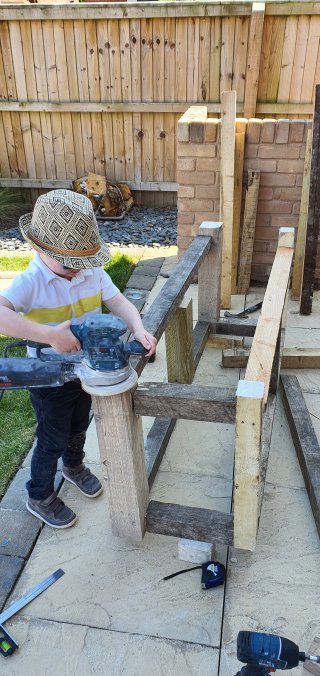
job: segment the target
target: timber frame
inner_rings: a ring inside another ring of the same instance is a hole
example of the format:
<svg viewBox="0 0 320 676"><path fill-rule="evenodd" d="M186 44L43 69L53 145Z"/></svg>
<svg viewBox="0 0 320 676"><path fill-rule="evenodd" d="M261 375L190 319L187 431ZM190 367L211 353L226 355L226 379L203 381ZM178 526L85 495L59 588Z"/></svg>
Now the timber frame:
<svg viewBox="0 0 320 676"><path fill-rule="evenodd" d="M193 241L144 317L144 327L159 339L166 329L169 335L166 341L167 361L181 366L174 376L168 367L168 379L180 381L165 383L144 383L124 395L107 397L93 396L93 403L102 463L106 481L112 530L116 536L141 539L146 531L178 537L227 545L251 551L255 548L264 487L283 344L286 304L294 242L293 228L280 228L278 247L258 321L251 320L220 319L221 252L222 248L222 223L205 222L200 226L199 234ZM223 422L234 422L236 427L233 513L225 513L217 511L149 500L149 493L177 418ZM192 384L193 375L210 334L254 336L244 379L239 381L237 389L201 386ZM187 323L192 326L192 313L189 306L180 306L186 290L198 275L198 320L193 331L193 346L186 328ZM140 415L156 416L144 445ZM147 361L141 356L131 362L139 376ZM112 410L112 431L108 422ZM170 339L170 331L175 333L175 340ZM181 346L186 344L188 349L182 351ZM174 351L169 360L168 350ZM127 457L122 453L125 444ZM187 360L190 368L183 368ZM123 432L123 423L129 428Z"/></svg>

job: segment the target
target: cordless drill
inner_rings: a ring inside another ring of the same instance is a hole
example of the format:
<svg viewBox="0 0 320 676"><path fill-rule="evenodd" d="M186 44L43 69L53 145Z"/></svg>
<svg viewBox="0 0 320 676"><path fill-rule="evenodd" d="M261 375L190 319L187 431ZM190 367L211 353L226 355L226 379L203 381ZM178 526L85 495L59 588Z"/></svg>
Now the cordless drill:
<svg viewBox="0 0 320 676"><path fill-rule="evenodd" d="M298 646L292 641L283 637L264 633L245 631L240 631L237 638L237 658L242 662L246 664L235 676L266 676L277 669L286 670L296 667L299 663L309 660L315 663L320 663L320 656L311 656L299 651Z"/></svg>

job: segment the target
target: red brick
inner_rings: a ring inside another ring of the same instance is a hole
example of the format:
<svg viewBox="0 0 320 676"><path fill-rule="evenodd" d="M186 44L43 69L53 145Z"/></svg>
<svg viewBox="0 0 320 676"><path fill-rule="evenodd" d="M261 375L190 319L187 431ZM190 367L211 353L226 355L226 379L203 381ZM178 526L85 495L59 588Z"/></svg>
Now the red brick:
<svg viewBox="0 0 320 676"><path fill-rule="evenodd" d="M252 118L254 119L248 119L247 130L246 139L247 143L259 143L260 137L260 132L262 125L262 120Z"/></svg>
<svg viewBox="0 0 320 676"><path fill-rule="evenodd" d="M197 158L196 161L196 170L199 171L211 171L213 172L220 168L220 163L216 160L218 159L202 158Z"/></svg>
<svg viewBox="0 0 320 676"><path fill-rule="evenodd" d="M213 172L207 171L209 172L185 172L177 171L177 182L182 185L213 185L215 180L215 176L214 176Z"/></svg>
<svg viewBox="0 0 320 676"><path fill-rule="evenodd" d="M195 234L193 231L195 226L193 225L186 225L178 223L178 235L184 237L188 236L191 237Z"/></svg>
<svg viewBox="0 0 320 676"><path fill-rule="evenodd" d="M263 143L273 143L275 130L276 120L263 120L262 126L261 127L260 142Z"/></svg>
<svg viewBox="0 0 320 676"><path fill-rule="evenodd" d="M178 198L177 202L178 210L182 209L184 211L195 211L193 212L202 211L213 211L213 200L207 199L195 199L191 200L185 199L183 200Z"/></svg>
<svg viewBox="0 0 320 676"><path fill-rule="evenodd" d="M291 120L290 124L289 137L289 143L302 143L304 138L305 121L301 120Z"/></svg>
<svg viewBox="0 0 320 676"><path fill-rule="evenodd" d="M205 197L215 199L215 198L219 198L220 194L220 190L219 186L215 185L210 186L202 185L198 185L200 186L196 186L196 193L195 193L197 198L201 198Z"/></svg>
<svg viewBox="0 0 320 676"><path fill-rule="evenodd" d="M269 214L257 214L256 225L256 227L266 227L270 226L271 222L271 215Z"/></svg>
<svg viewBox="0 0 320 676"><path fill-rule="evenodd" d="M256 158L256 159L245 160L245 170L259 170L262 172L266 172L275 173L277 169L277 160L273 159L260 159Z"/></svg>
<svg viewBox="0 0 320 676"><path fill-rule="evenodd" d="M306 144L307 138L307 134L308 130L312 130L313 125L313 121L311 120L307 120L305 124L304 135L303 140Z"/></svg>
<svg viewBox="0 0 320 676"><path fill-rule="evenodd" d="M259 146L256 144L252 144L254 143L250 144L246 144L245 149L245 158L247 159L256 158L258 154L258 150Z"/></svg>
<svg viewBox="0 0 320 676"><path fill-rule="evenodd" d="M292 145L287 145L284 153L284 149L281 145L269 144L265 144L258 147L258 156L264 159L268 158L273 159L283 159L284 157L287 159L299 159L299 154L300 147L298 144Z"/></svg>
<svg viewBox="0 0 320 676"><path fill-rule="evenodd" d="M271 225L273 226L284 227L297 227L298 223L298 216L296 215L286 215L288 216L275 214L271 216Z"/></svg>
<svg viewBox="0 0 320 676"><path fill-rule="evenodd" d="M296 186L301 188L302 186L303 179L303 175L302 174L298 174L295 179L295 184Z"/></svg>
<svg viewBox="0 0 320 676"><path fill-rule="evenodd" d="M273 188L265 187L260 187L259 190L259 200L270 200L274 198L275 197Z"/></svg>
<svg viewBox="0 0 320 676"><path fill-rule="evenodd" d="M193 158L179 158L178 156L177 163L177 169L183 171L194 171L196 166L196 160Z"/></svg>
<svg viewBox="0 0 320 676"><path fill-rule="evenodd" d="M178 254L180 257L180 250L184 252L189 246L191 243L193 238L191 237L185 237L181 236L180 238L179 233L177 239L177 243L179 250Z"/></svg>
<svg viewBox="0 0 320 676"><path fill-rule="evenodd" d="M218 213L217 213L213 211L211 212L206 212L196 213L195 216L195 223L199 225L206 221L215 222L219 222L220 218Z"/></svg>
<svg viewBox="0 0 320 676"><path fill-rule="evenodd" d="M220 121L212 118L208 118L206 121L204 133L204 142L207 143L215 143L217 139L217 128L220 123Z"/></svg>
<svg viewBox="0 0 320 676"><path fill-rule="evenodd" d="M297 187L289 187L287 188L280 188L280 193L279 198L283 200L292 200L293 202L298 201L301 199L301 188Z"/></svg>
<svg viewBox="0 0 320 676"><path fill-rule="evenodd" d="M289 137L290 121L288 120L281 120L280 118L277 122L275 134L275 142L278 143L288 143Z"/></svg>
<svg viewBox="0 0 320 676"><path fill-rule="evenodd" d="M281 159L277 160L277 171L280 173L286 173L286 172L295 174L304 172L303 171L304 164L303 160L299 159L292 160L288 159Z"/></svg>
<svg viewBox="0 0 320 676"><path fill-rule="evenodd" d="M211 144L203 144L188 143L184 144L179 144L177 150L177 157L215 157L216 153L215 145Z"/></svg>
<svg viewBox="0 0 320 676"><path fill-rule="evenodd" d="M178 227L181 223L181 225L192 225L194 222L194 213L183 213L179 212L178 215Z"/></svg>
<svg viewBox="0 0 320 676"><path fill-rule="evenodd" d="M294 214L298 214L299 216L300 212L300 202L297 202L293 204L293 205L292 213Z"/></svg>
<svg viewBox="0 0 320 676"><path fill-rule="evenodd" d="M193 186L179 185L178 190L178 198L194 198L195 194L195 187Z"/></svg>
<svg viewBox="0 0 320 676"><path fill-rule="evenodd" d="M190 125L190 142L193 143L203 143L204 141L204 132L205 126L203 123L199 122L191 122Z"/></svg>
<svg viewBox="0 0 320 676"><path fill-rule="evenodd" d="M288 201L284 202L284 201L277 200L267 201L259 200L258 205L258 213L269 213L273 214L277 213L282 214L291 214L292 210L292 203Z"/></svg>
<svg viewBox="0 0 320 676"><path fill-rule="evenodd" d="M267 186L285 187L290 186L295 186L295 176L290 174L286 174L276 173L272 174L268 173L261 173L260 178L260 185Z"/></svg>

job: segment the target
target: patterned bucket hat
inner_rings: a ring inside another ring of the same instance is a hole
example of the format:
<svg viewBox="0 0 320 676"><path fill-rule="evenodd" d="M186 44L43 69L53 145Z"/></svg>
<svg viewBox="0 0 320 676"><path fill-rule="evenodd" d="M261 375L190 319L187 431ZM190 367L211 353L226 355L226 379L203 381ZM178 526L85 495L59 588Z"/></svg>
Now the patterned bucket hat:
<svg viewBox="0 0 320 676"><path fill-rule="evenodd" d="M33 212L23 215L19 220L20 229L24 238L36 250L49 256L63 265L72 268L78 269L99 267L106 264L110 258L109 248L101 241L98 227L91 202L85 195L62 189L57 189L40 196L36 201Z"/></svg>

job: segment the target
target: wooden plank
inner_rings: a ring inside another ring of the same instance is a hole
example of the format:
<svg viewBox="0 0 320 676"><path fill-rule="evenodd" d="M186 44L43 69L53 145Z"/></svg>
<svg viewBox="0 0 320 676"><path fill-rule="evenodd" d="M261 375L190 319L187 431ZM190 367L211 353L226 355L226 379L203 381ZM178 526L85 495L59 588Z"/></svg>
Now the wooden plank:
<svg viewBox="0 0 320 676"><path fill-rule="evenodd" d="M233 389L227 388L206 387L195 385L182 385L174 383L144 383L139 385L134 394L134 409L137 414L151 416L164 416L178 419L197 420L204 420L214 422L235 422L235 393Z"/></svg>
<svg viewBox="0 0 320 676"><path fill-rule="evenodd" d="M308 66L304 70L300 95L300 100L306 102L312 102L314 98L314 83L319 81L316 77L317 61L314 57L318 53L319 49L320 27L320 17L316 16L310 16L310 25L306 51L305 62Z"/></svg>
<svg viewBox="0 0 320 676"><path fill-rule="evenodd" d="M34 67L33 54L31 23L30 21L24 21L20 23L20 28L23 54L23 58L25 66L25 74L27 94L26 98L30 100L37 100L37 92L36 79ZM46 177L46 169L43 142L40 117L39 113L30 113L30 120L35 166L35 176Z"/></svg>
<svg viewBox="0 0 320 676"><path fill-rule="evenodd" d="M0 19L11 20L28 20L32 15L36 20L51 19L62 19L67 20L71 19L84 20L91 19L102 20L106 18L106 8L110 19L122 19L125 13L126 18L138 19L158 17L184 17L189 18L190 13L194 16L210 16L251 15L251 3L217 3L213 1L200 5L189 2L177 6L174 2L156 5L152 2L144 2L143 5L126 3L125 7L120 3L112 3L107 7L103 4L87 4L46 6L40 4L33 7L23 6L0 6ZM291 9L291 2L289 10L300 13L319 13L318 3L305 3L306 11L299 9L299 3L295 3L295 10ZM279 12L277 5L272 5L275 11Z"/></svg>
<svg viewBox="0 0 320 676"><path fill-rule="evenodd" d="M234 47L235 17L228 17L223 19L222 24L222 36L221 34L222 42L221 47L220 78L221 104L223 102L222 93L225 92L230 91L232 86L233 61Z"/></svg>
<svg viewBox="0 0 320 676"><path fill-rule="evenodd" d="M221 52L222 18L218 17L211 20L211 48L210 71L210 101L220 101L220 74ZM208 104L208 113L213 111L210 111Z"/></svg>
<svg viewBox="0 0 320 676"><path fill-rule="evenodd" d="M280 76L277 100L280 102L285 102L289 101L291 83L293 66L295 47L298 23L298 19L294 16L287 16L286 23L284 41L282 55L281 71Z"/></svg>
<svg viewBox="0 0 320 676"><path fill-rule="evenodd" d="M320 536L320 449L318 441L306 403L298 380L296 376L292 376L282 375L280 380L282 387L282 394L286 412L291 432L310 502L317 529Z"/></svg>
<svg viewBox="0 0 320 676"><path fill-rule="evenodd" d="M250 317L246 319L228 318L220 318L217 323L216 328L216 334L250 337L254 336L257 325L257 320Z"/></svg>
<svg viewBox="0 0 320 676"><path fill-rule="evenodd" d="M197 100L201 102L206 102L211 99L209 95L210 79L210 65L211 43L211 18L199 18L199 38L198 52L199 56L198 61L198 95ZM188 51L186 55L186 65L190 59L189 44L188 47Z"/></svg>
<svg viewBox="0 0 320 676"><path fill-rule="evenodd" d="M190 100L194 102L198 101L199 68L196 59L192 59L188 58L187 63L187 100ZM187 22L187 34L188 54L199 54L200 34L200 23L199 18L193 18Z"/></svg>
<svg viewBox="0 0 320 676"><path fill-rule="evenodd" d="M14 178L0 178L0 187L15 187L32 189L33 188L43 189L50 188L65 188L69 189L71 186L71 180L67 179L66 180L60 179L36 179ZM132 190L138 191L171 192L177 192L178 185L176 183L164 182L148 182L126 181L126 182ZM106 138L107 128L106 126L105 138Z"/></svg>
<svg viewBox="0 0 320 676"><path fill-rule="evenodd" d="M223 223L208 222L204 221L199 229L199 235L206 235L211 237L211 247L209 252L203 261L199 269L198 278L198 317L199 321L203 321L210 322L212 332L215 332L215 327L220 315L220 296L221 282Z"/></svg>
<svg viewBox="0 0 320 676"><path fill-rule="evenodd" d="M269 70L270 57L272 38L274 17L265 17L263 29L263 35L261 49L259 72L259 76L257 98L260 101L267 101L267 93Z"/></svg>
<svg viewBox="0 0 320 676"><path fill-rule="evenodd" d="M312 310L312 304L318 240L320 212L320 136L320 85L317 85L314 112L310 179L310 185L308 209L307 232L306 236L305 257L300 306L300 313L304 315L310 314Z"/></svg>
<svg viewBox="0 0 320 676"><path fill-rule="evenodd" d="M270 47L270 53L269 68L267 84L266 97L267 101L273 102L277 100L282 61L282 46L284 42L285 31L286 25L286 21L284 17L274 17L273 22L272 39Z"/></svg>
<svg viewBox="0 0 320 676"><path fill-rule="evenodd" d="M156 502L152 500L149 504L146 516L146 530L149 532L200 541L213 542L216 544L229 545L233 544L233 514L200 508L195 508L169 503Z"/></svg>
<svg viewBox="0 0 320 676"><path fill-rule="evenodd" d="M290 89L289 100L295 101L299 101L301 97L301 90L305 65L306 54L310 19L306 16L299 16L298 23L294 57Z"/></svg>
<svg viewBox="0 0 320 676"><path fill-rule="evenodd" d="M187 40L188 39L187 32L187 21L183 18L178 18L176 21L176 36L175 40L176 46L176 56L175 60L176 72L176 81L175 88L177 101L185 102L187 99L187 48L188 45Z"/></svg>
<svg viewBox="0 0 320 676"><path fill-rule="evenodd" d="M231 88L237 92L237 102L244 102L245 90L245 77L247 58L248 41L250 21L247 17L236 17L235 22L235 33L233 57L232 80Z"/></svg>
<svg viewBox="0 0 320 676"><path fill-rule="evenodd" d="M252 261L256 219L260 179L260 170L252 171L248 170L248 179L246 189L244 215L240 252L239 259L238 273L237 292L240 294L248 292L250 284L251 270Z"/></svg>
<svg viewBox="0 0 320 676"><path fill-rule="evenodd" d="M50 101L59 101L57 69L55 46L52 21L43 21L42 26L45 62L47 77L48 97ZM60 113L51 114L51 121L53 148L56 170L56 178L66 178L66 170L63 137Z"/></svg>
<svg viewBox="0 0 320 676"><path fill-rule="evenodd" d="M188 384L192 383L194 375L193 346L193 310L192 299L187 300L183 299L179 307L175 310L168 323L165 334L167 373L167 378L169 383L175 383Z"/></svg>
<svg viewBox="0 0 320 676"><path fill-rule="evenodd" d="M131 93L133 102L137 102L141 100L141 74L140 69L141 47L140 24L139 20L130 20L130 53L131 75ZM141 181L142 173L141 140L139 134L141 130L141 115L138 113L133 113L132 118L133 152L134 161L133 164L133 176L137 181Z"/></svg>
<svg viewBox="0 0 320 676"><path fill-rule="evenodd" d="M320 368L320 349L316 348L284 348L282 355L281 368L286 369L313 369ZM222 353L222 366L225 368L245 368L247 364L250 350L246 348L236 347L233 349L224 349Z"/></svg>
<svg viewBox="0 0 320 676"><path fill-rule="evenodd" d="M235 139L235 169L234 192L233 222L232 241L232 269L231 292L234 295L237 291L237 275L238 269L239 247L240 227L242 200L243 176L245 140L245 131L240 132L236 132Z"/></svg>
<svg viewBox="0 0 320 676"><path fill-rule="evenodd" d="M252 13L250 23L248 50L246 76L244 107L244 117L249 118L255 116L258 87L259 73L264 21L265 3L252 3Z"/></svg>
<svg viewBox="0 0 320 676"><path fill-rule="evenodd" d="M232 253L234 188L235 136L236 98L236 91L222 92L221 97L221 161L220 184L220 207L221 219L224 223L222 253L221 294L221 306L224 308L229 308L231 304Z"/></svg>
<svg viewBox="0 0 320 676"><path fill-rule="evenodd" d="M299 218L297 232L294 259L291 293L293 299L300 299L303 274L305 252L307 228L310 181L311 160L312 142L312 131L310 128L307 132L307 137L305 155L303 176L300 207Z"/></svg>
<svg viewBox="0 0 320 676"><path fill-rule="evenodd" d="M144 445L141 419L135 414L132 408L132 390L121 394L109 396L92 396L92 402L96 426L102 467L108 501L112 531L114 535L121 537L128 537L139 541L143 538L145 526L144 521L148 502L149 492L144 457Z"/></svg>
<svg viewBox="0 0 320 676"><path fill-rule="evenodd" d="M240 380L237 390L235 464L234 487L234 544L236 548L254 551L256 542L259 514L260 455L260 446L262 427L262 408L264 393L264 382L250 382L246 376L245 380Z"/></svg>
<svg viewBox="0 0 320 676"><path fill-rule="evenodd" d="M278 339L289 279L291 264L293 255L294 233L294 228L280 228L279 244L270 275L262 307L250 353L245 375L246 380L263 382L265 387L264 396L264 404L267 401L277 347Z"/></svg>

